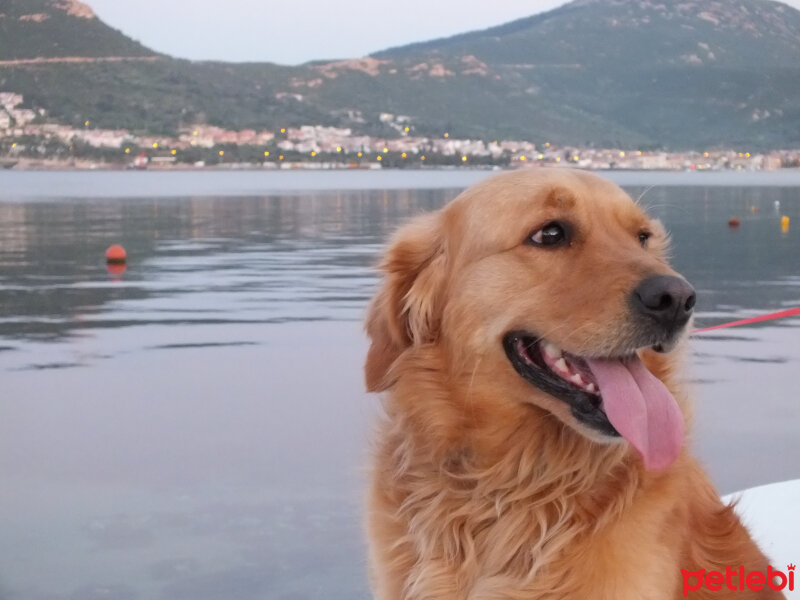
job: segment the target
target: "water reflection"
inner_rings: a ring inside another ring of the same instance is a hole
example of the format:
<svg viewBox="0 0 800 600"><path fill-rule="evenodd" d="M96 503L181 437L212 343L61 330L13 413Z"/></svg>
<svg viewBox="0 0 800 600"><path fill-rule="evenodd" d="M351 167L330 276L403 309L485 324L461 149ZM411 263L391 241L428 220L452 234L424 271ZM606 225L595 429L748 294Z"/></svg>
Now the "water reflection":
<svg viewBox="0 0 800 600"><path fill-rule="evenodd" d="M417 192L397 191L326 194L294 197L36 203L0 205L0 281L4 313L0 323L0 338L7 340L57 340L94 328L127 327L143 323L184 326L193 323L261 323L316 319L357 319L374 282L373 262L389 231L408 215L435 208L453 195L443 191ZM103 260L105 248L113 242L124 243L129 255L128 268L118 281L108 276Z"/></svg>
<svg viewBox="0 0 800 600"><path fill-rule="evenodd" d="M389 232L409 216L439 207L456 194L457 190L402 191L369 191L258 198L201 198L0 204L0 280L3 311L0 329L4 349L13 348L12 340L59 340L90 329L124 327L147 323L173 327L191 324L264 323L316 319L357 319L374 286L376 257ZM799 236L781 233L773 203L781 203L780 213L797 218L798 198L794 188L679 188L631 188L631 192L672 230L676 265L699 289L701 324L718 322L733 314L780 309L797 301L800 276L795 270ZM109 277L103 263L103 251L112 242L124 243L131 259L123 276ZM742 226L734 231L726 225L730 215L741 217Z"/></svg>

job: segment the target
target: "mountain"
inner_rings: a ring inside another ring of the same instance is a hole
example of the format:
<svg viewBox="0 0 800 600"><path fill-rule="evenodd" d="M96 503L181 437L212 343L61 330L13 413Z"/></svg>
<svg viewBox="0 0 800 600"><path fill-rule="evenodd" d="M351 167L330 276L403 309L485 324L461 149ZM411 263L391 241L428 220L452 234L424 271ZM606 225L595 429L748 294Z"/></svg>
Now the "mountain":
<svg viewBox="0 0 800 600"><path fill-rule="evenodd" d="M416 134L439 135L445 130L458 137L523 139L580 145L683 148L726 147L767 148L800 146L800 11L769 0L577 0L555 10L482 31L385 50L361 59L309 63L295 68L271 64L233 64L176 60L159 55L98 21L87 6L73 0L1 0L0 7L0 60L81 56L94 59L81 62L0 65L0 90L24 93L28 103L65 122L80 123L89 118L99 126L165 132L198 121L234 128L274 128L305 124L336 125L375 135L397 135L381 119L381 112L408 116ZM128 57L124 62L109 62L113 57Z"/></svg>
<svg viewBox="0 0 800 600"><path fill-rule="evenodd" d="M501 88L495 100L501 112L509 101L525 116L508 118L508 123L530 134L540 130L547 137L568 137L574 141L587 131L592 139L617 132L622 141L645 143L662 142L672 146L696 146L720 144L798 143L797 133L800 83L800 12L782 4L761 0L578 0L556 10L486 30L380 52L373 57L407 65L440 65L438 72L450 71L454 77L472 72L486 80L487 86ZM478 71L469 65L484 65Z"/></svg>
<svg viewBox="0 0 800 600"><path fill-rule="evenodd" d="M293 124L330 121L329 115L320 113L314 106L295 105L277 98L273 87L294 73L295 69L266 63L246 65L178 60L156 53L100 21L88 5L77 0L0 0L0 91L24 94L26 108L44 108L50 117L78 127L88 119L96 127L158 133L173 133L181 126L202 121L231 128L270 127L279 122Z"/></svg>
<svg viewBox="0 0 800 600"><path fill-rule="evenodd" d="M100 21L89 6L77 0L1 0L0 8L0 60L8 60L41 57L151 56L156 54Z"/></svg>
<svg viewBox="0 0 800 600"><path fill-rule="evenodd" d="M639 66L658 67L705 64L720 67L742 68L761 67L765 62L778 66L795 66L800 55L800 12L781 3L762 0L577 0L555 10L482 31L466 33L449 38L414 44L377 53L376 57L400 58L438 54L461 55L468 53L491 65L548 65L579 64L587 68L615 69Z"/></svg>

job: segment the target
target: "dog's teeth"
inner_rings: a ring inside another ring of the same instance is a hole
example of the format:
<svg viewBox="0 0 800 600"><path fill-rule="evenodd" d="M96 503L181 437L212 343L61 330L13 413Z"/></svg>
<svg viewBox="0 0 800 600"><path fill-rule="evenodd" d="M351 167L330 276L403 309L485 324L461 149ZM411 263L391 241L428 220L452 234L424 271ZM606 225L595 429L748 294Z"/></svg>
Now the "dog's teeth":
<svg viewBox="0 0 800 600"><path fill-rule="evenodd" d="M567 364L563 357L556 360L554 364L555 368L564 373L568 373L569 371Z"/></svg>
<svg viewBox="0 0 800 600"><path fill-rule="evenodd" d="M594 383L589 383L585 388L587 392L594 393L596 393L597 389Z"/></svg>
<svg viewBox="0 0 800 600"><path fill-rule="evenodd" d="M582 378L581 375L576 373L570 377L569 381L574 384L580 387L584 387L585 383Z"/></svg>
<svg viewBox="0 0 800 600"><path fill-rule="evenodd" d="M561 350L549 342L545 342L542 346L542 350L550 359L556 360L562 357L562 353Z"/></svg>

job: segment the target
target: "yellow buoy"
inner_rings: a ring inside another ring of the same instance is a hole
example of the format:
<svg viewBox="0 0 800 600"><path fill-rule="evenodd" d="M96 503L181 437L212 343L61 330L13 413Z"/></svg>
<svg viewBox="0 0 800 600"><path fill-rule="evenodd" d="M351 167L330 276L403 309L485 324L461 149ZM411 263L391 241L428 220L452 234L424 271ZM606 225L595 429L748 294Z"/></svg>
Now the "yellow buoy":
<svg viewBox="0 0 800 600"><path fill-rule="evenodd" d="M781 229L783 233L787 233L789 231L790 219L788 216L782 216L781 219Z"/></svg>

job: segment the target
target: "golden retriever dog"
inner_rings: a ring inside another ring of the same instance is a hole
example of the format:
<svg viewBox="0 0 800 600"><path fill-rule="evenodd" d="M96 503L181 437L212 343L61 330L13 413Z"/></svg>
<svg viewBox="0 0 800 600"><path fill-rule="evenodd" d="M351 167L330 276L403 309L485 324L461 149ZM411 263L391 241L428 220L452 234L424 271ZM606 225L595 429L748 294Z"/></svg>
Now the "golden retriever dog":
<svg viewBox="0 0 800 600"><path fill-rule="evenodd" d="M377 600L505 600L578 599L643 600L694 598L766 599L784 596L756 576L772 568L730 507L725 505L687 448L686 430L690 408L679 366L681 342L686 336L695 299L694 289L667 264L667 232L617 186L595 175L574 170L531 168L492 177L467 190L440 211L418 217L397 233L382 261L383 282L368 311L366 328L371 342L365 366L367 389L384 393L384 416L377 432L367 511L371 581Z"/></svg>

